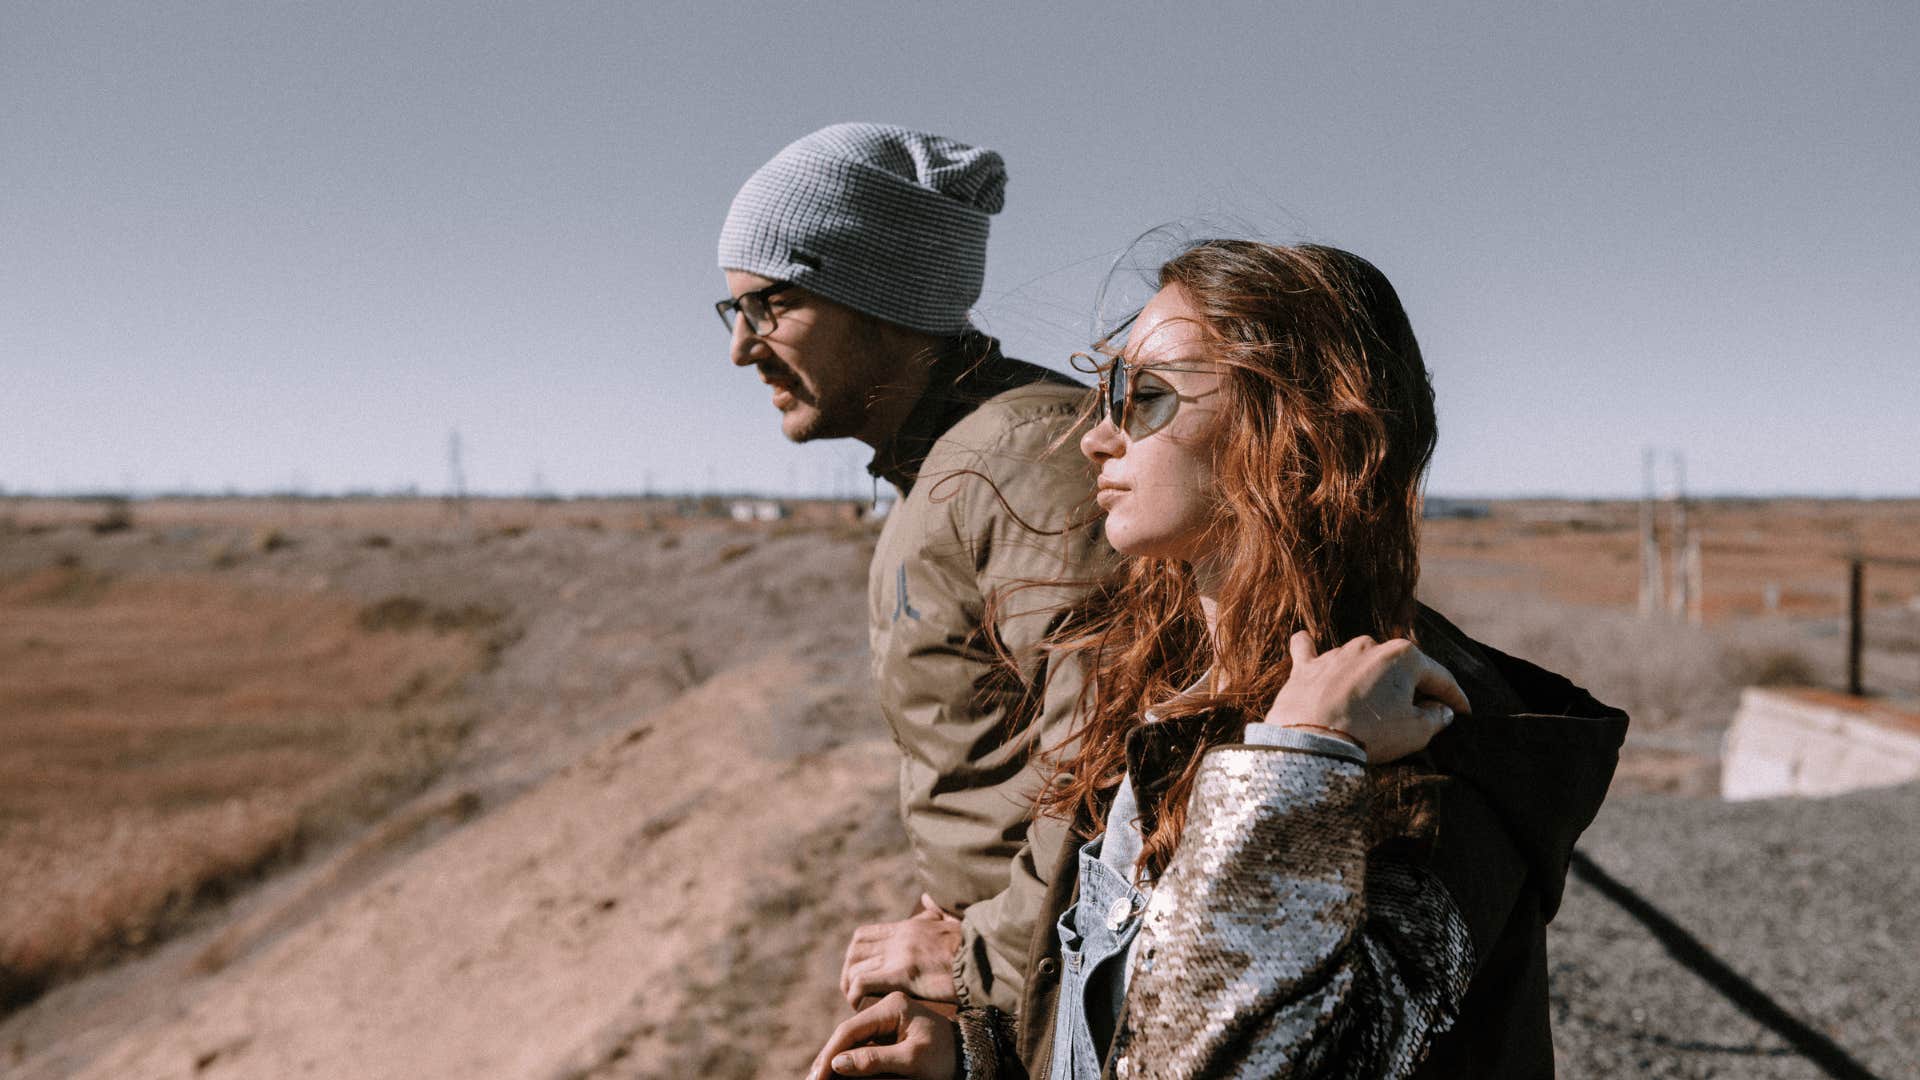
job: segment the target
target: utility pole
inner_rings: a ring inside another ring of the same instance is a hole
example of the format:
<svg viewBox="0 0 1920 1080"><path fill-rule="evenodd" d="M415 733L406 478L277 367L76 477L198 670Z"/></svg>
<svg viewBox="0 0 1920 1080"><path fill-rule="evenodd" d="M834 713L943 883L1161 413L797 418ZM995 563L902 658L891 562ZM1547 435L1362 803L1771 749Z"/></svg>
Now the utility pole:
<svg viewBox="0 0 1920 1080"><path fill-rule="evenodd" d="M462 447L460 435L457 428L450 431L448 452L449 468L449 494L454 511L463 525L467 519L466 486L462 457Z"/></svg>
<svg viewBox="0 0 1920 1080"><path fill-rule="evenodd" d="M1680 450L1672 450L1670 459L1673 475L1673 486L1670 513L1671 528L1670 539L1672 554L1671 572L1672 580L1668 599L1670 614L1677 618L1686 618L1690 612L1688 557L1691 544L1686 493L1685 458Z"/></svg>
<svg viewBox="0 0 1920 1080"><path fill-rule="evenodd" d="M1689 532L1684 558L1686 589L1686 618L1691 625L1698 626L1704 623L1704 597L1703 564L1700 538L1698 534Z"/></svg>
<svg viewBox="0 0 1920 1080"><path fill-rule="evenodd" d="M1660 547L1657 539L1655 505L1655 449L1646 446L1643 450L1643 492L1640 508L1640 557L1639 612L1642 618L1652 617L1664 607L1663 582Z"/></svg>

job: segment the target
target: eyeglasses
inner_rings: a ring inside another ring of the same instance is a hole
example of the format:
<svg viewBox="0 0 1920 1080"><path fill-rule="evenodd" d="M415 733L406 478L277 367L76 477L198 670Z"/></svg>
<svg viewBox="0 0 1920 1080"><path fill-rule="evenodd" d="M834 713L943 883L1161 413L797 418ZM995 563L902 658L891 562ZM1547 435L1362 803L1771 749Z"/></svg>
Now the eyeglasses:
<svg viewBox="0 0 1920 1080"><path fill-rule="evenodd" d="M777 318L769 301L778 294L793 287L789 282L777 282L772 285L740 295L715 302L715 309L730 335L734 330L734 317L736 312L745 319L749 330L754 336L765 336L777 327Z"/></svg>
<svg viewBox="0 0 1920 1080"><path fill-rule="evenodd" d="M1131 439L1142 439L1164 428L1174 419L1182 400L1195 400L1182 397L1172 385L1154 372L1159 371L1201 372L1211 369L1191 366L1154 365L1150 368L1131 369L1123 359L1115 358L1109 362L1094 369L1099 371L1099 380L1096 422L1110 420ZM1091 361L1085 354L1075 354Z"/></svg>

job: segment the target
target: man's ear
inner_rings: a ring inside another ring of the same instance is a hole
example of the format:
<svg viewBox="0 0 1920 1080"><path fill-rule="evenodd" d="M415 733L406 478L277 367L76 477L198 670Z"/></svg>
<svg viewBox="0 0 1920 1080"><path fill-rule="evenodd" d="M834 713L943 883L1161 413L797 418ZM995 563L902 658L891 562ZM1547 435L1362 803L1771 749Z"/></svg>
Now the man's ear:
<svg viewBox="0 0 1920 1080"><path fill-rule="evenodd" d="M860 336L866 348L870 349L876 357L884 357L887 371L896 372L909 363L930 368L939 354L942 342L937 336L899 326L862 313L856 313L860 323Z"/></svg>

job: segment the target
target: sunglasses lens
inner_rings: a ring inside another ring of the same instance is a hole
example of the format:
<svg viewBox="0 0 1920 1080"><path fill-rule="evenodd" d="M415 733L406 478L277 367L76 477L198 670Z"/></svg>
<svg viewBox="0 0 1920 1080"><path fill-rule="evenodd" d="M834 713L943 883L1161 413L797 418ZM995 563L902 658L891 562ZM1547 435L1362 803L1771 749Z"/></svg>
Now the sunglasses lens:
<svg viewBox="0 0 1920 1080"><path fill-rule="evenodd" d="M1127 417L1126 430L1130 437L1143 438L1164 427L1172 420L1179 406L1179 397L1174 388L1162 378L1150 372L1135 373Z"/></svg>

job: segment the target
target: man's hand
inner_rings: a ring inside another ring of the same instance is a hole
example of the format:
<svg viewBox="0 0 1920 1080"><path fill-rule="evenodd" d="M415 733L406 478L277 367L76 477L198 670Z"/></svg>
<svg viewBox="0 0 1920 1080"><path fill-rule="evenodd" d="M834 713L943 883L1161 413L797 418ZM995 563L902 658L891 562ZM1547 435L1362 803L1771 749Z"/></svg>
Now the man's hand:
<svg viewBox="0 0 1920 1080"><path fill-rule="evenodd" d="M951 968L961 943L961 922L922 893L920 910L904 921L863 925L855 932L846 953L841 976L841 989L850 1006L857 1007L861 999L900 991L912 997L939 1002L956 1002L957 996Z"/></svg>
<svg viewBox="0 0 1920 1080"><path fill-rule="evenodd" d="M883 1075L928 1080L955 1080L958 1061L958 1032L953 1019L896 991L839 1024L814 1060L807 1075L808 1080L829 1080L833 1076L862 1077Z"/></svg>

